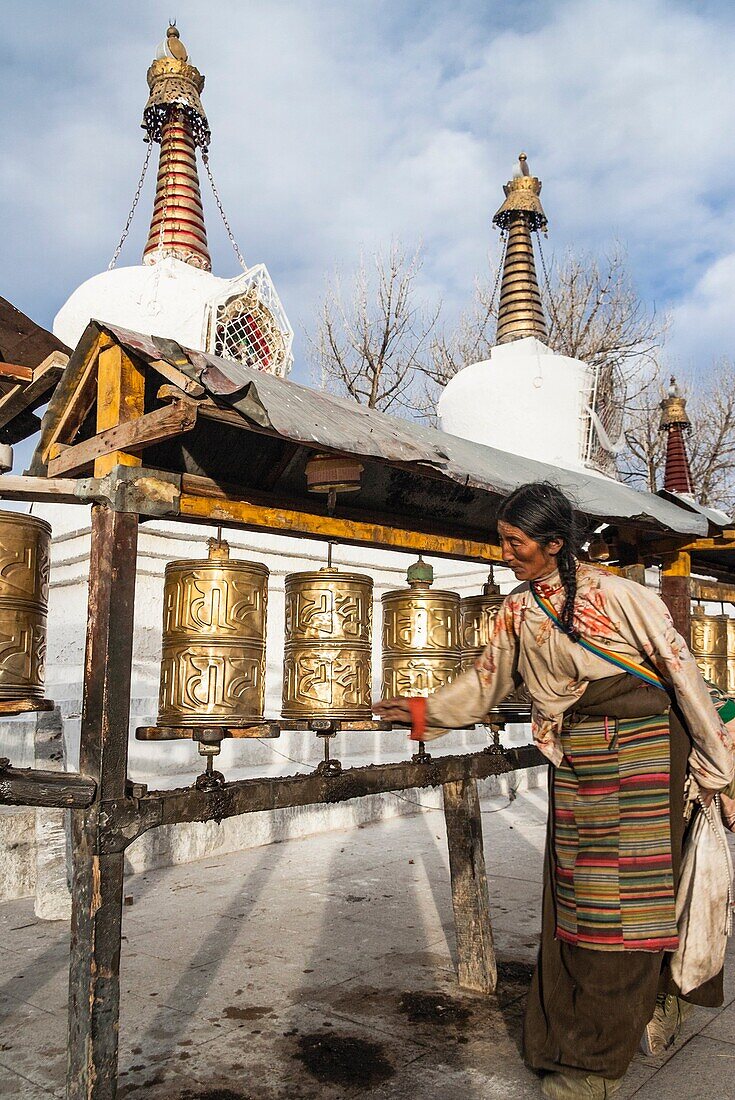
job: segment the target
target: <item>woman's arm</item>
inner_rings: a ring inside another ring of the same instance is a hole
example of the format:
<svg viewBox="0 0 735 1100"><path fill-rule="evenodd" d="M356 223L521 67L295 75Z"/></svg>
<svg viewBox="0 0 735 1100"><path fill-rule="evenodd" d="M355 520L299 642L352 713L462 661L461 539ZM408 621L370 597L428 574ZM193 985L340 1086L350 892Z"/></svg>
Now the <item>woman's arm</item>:
<svg viewBox="0 0 735 1100"><path fill-rule="evenodd" d="M430 740L441 736L450 730L483 721L489 710L508 695L515 686L513 674L516 661L517 641L514 633L512 612L506 599L496 617L491 641L476 663L476 667L461 674L451 683L437 690L425 700L410 700L404 697L383 700L374 707L375 712L387 721L411 723L415 732L417 727L416 716L413 710L415 704L424 704L424 709L420 721L421 735L414 734L415 739Z"/></svg>
<svg viewBox="0 0 735 1100"><path fill-rule="evenodd" d="M613 583L605 594L610 618L614 620L619 613L624 636L638 644L667 682L672 684L677 700L686 719L693 744L689 767L699 785L711 791L716 791L728 786L735 774L735 743L720 719L702 675L685 641L675 628L666 606L656 594L640 585L613 579Z"/></svg>
<svg viewBox="0 0 735 1100"><path fill-rule="evenodd" d="M509 695L515 686L513 674L517 655L517 638L514 631L512 609L507 599L497 614L490 642L478 659L475 666L429 696L426 709L427 739L438 737L450 730L482 721L490 710Z"/></svg>

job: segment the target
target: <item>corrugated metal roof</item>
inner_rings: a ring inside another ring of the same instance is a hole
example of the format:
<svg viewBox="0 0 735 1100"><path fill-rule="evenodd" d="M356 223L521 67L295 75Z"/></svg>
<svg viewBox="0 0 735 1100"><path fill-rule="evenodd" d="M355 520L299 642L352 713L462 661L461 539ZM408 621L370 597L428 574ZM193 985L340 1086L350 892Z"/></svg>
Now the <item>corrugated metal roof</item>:
<svg viewBox="0 0 735 1100"><path fill-rule="evenodd" d="M570 471L511 454L370 409L351 400L325 393L203 352L181 348L175 342L145 336L100 322L91 322L95 330L106 332L127 350L149 361L162 359L201 383L213 399L237 410L247 422L293 442L317 449L322 448L403 465L418 472L425 465L460 485L503 496L524 482L546 480L556 483L588 517L604 520L639 521L685 535L706 535L709 519L669 500L590 473Z"/></svg>

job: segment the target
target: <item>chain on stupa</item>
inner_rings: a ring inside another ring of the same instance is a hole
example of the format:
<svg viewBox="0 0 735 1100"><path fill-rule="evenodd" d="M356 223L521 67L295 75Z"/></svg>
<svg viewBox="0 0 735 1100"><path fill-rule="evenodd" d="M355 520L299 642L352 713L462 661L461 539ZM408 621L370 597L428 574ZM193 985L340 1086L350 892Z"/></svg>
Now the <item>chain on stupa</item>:
<svg viewBox="0 0 735 1100"><path fill-rule="evenodd" d="M493 218L493 223L506 237L503 263L496 340L500 344L531 336L546 342L547 330L536 273L532 237L533 232L546 231L547 220L539 197L542 185L537 177L530 175L525 153L520 153L517 174L504 187L506 199Z"/></svg>

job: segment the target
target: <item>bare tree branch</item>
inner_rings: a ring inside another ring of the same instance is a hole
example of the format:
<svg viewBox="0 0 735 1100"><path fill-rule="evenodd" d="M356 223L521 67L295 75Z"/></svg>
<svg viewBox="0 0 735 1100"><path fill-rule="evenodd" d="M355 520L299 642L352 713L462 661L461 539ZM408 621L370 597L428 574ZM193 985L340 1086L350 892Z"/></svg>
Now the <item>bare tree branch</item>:
<svg viewBox="0 0 735 1100"><path fill-rule="evenodd" d="M424 378L431 361L432 338L440 313L440 305L428 313L417 300L416 282L421 269L420 249L409 255L394 241L387 253L374 254L369 272L362 257L349 291L345 293L337 276L328 285L320 313L316 334L309 341L312 362L317 381L323 388L347 395L369 407L404 415L423 416L427 412Z"/></svg>

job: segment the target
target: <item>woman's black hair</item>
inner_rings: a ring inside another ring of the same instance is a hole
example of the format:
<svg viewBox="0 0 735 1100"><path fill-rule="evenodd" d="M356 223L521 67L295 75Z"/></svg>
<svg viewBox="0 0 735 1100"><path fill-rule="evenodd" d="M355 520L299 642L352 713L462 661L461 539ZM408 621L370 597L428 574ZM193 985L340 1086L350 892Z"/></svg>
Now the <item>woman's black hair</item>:
<svg viewBox="0 0 735 1100"><path fill-rule="evenodd" d="M529 537L544 546L556 539L562 540L563 544L557 556L557 566L565 592L565 601L560 617L561 627L572 641L579 642L579 634L574 627L574 606L577 586L576 573L577 562L575 555L579 548L579 532L577 520L572 502L553 484L546 482L526 483L515 490L502 501L496 518L518 528Z"/></svg>

